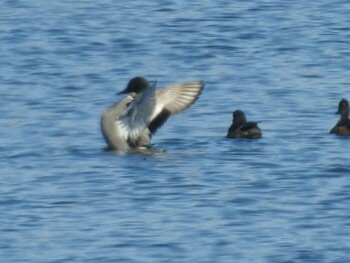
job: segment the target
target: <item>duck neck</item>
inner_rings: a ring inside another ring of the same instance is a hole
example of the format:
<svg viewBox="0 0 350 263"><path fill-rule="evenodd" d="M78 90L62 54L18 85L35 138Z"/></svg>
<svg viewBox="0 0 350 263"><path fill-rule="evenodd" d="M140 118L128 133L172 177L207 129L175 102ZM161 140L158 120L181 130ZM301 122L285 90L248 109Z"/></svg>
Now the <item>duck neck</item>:
<svg viewBox="0 0 350 263"><path fill-rule="evenodd" d="M343 120L347 120L349 117L349 110L345 110L347 111L343 111L341 114L341 115L340 119Z"/></svg>
<svg viewBox="0 0 350 263"><path fill-rule="evenodd" d="M133 92L132 92L128 94L128 98L133 99L136 97L137 93Z"/></svg>

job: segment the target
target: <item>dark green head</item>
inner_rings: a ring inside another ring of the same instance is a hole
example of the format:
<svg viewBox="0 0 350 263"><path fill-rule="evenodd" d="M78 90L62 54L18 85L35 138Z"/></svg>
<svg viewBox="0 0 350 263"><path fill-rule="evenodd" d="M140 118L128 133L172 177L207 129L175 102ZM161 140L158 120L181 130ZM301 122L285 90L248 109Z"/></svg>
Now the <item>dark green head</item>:
<svg viewBox="0 0 350 263"><path fill-rule="evenodd" d="M149 83L145 78L141 77L133 77L129 82L126 88L122 91L117 94L121 94L134 93L138 94L140 93L149 87Z"/></svg>

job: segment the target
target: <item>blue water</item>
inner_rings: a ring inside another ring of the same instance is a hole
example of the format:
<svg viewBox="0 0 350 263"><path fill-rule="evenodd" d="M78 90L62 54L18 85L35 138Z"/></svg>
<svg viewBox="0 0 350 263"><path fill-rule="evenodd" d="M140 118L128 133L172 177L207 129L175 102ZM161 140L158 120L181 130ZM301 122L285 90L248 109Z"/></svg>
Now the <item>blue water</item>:
<svg viewBox="0 0 350 263"><path fill-rule="evenodd" d="M350 2L345 0L321 1L160 1L71 1L3 0L0 4L0 95L0 262L237 262L350 262L350 140L327 134L339 117L334 114L341 98L350 98ZM129 79L137 75L156 80L159 86L190 80L204 80L206 87L199 100L188 110L169 120L153 138L154 150L144 153L122 154L103 151L105 144L99 131L99 119L102 111L119 98L114 94L124 88ZM244 110L250 120L259 121L264 137L258 141L229 140L224 138L231 123L231 113L237 109Z"/></svg>

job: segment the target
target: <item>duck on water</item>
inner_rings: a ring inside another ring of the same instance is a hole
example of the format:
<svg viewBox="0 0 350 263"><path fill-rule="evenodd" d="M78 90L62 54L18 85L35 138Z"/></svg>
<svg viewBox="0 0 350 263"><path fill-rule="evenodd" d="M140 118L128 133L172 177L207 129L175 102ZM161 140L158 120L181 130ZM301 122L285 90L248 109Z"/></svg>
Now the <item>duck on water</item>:
<svg viewBox="0 0 350 263"><path fill-rule="evenodd" d="M157 89L152 85L144 77L134 77L129 82L126 88L118 94L129 94L104 111L101 118L101 130L109 150L127 151L133 149L149 147L152 135L172 116L191 106L198 98L204 87L203 82L197 81L174 84L163 88Z"/></svg>
<svg viewBox="0 0 350 263"><path fill-rule="evenodd" d="M334 114L340 114L340 118L336 124L329 132L340 136L350 136L350 128L349 109L349 102L345 99L343 99L339 102L338 107L338 111Z"/></svg>
<svg viewBox="0 0 350 263"><path fill-rule="evenodd" d="M234 138L257 139L258 139L262 137L262 133L259 127L258 126L257 122L247 121L246 117L243 111L239 110L235 110L232 115L233 115L233 118L232 123L229 129L228 129L226 137L231 139Z"/></svg>

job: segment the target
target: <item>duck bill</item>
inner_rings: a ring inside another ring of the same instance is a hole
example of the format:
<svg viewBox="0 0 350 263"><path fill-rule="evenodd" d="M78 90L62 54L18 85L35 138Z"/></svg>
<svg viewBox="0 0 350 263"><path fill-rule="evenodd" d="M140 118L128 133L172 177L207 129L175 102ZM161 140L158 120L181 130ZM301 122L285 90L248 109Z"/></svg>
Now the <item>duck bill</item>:
<svg viewBox="0 0 350 263"><path fill-rule="evenodd" d="M116 94L116 95L127 94L128 92L127 88L125 88L125 89L117 93Z"/></svg>

